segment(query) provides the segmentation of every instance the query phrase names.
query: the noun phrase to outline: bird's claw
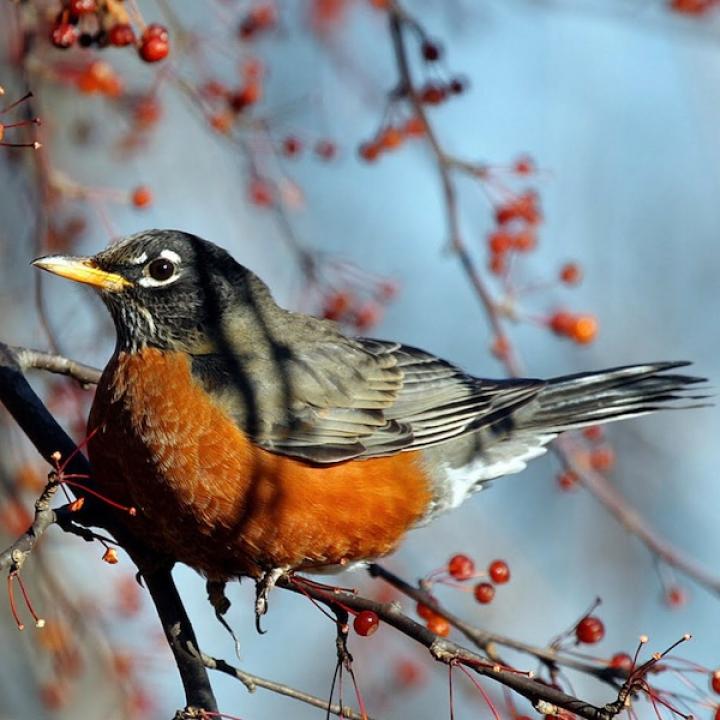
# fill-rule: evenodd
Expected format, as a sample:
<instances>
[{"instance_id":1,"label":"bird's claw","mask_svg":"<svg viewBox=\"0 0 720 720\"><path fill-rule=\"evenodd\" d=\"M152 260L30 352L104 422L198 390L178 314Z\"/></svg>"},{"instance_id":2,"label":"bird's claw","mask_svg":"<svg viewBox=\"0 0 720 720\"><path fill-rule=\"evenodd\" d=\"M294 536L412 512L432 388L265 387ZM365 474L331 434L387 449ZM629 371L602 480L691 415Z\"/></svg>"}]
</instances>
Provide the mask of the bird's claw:
<instances>
[{"instance_id":1,"label":"bird's claw","mask_svg":"<svg viewBox=\"0 0 720 720\"><path fill-rule=\"evenodd\" d=\"M278 579L287 572L287 568L275 568L264 572L262 576L256 581L256 600L255 607L256 629L261 635L265 632L261 626L261 618L268 612L268 598Z\"/></svg>"}]
</instances>

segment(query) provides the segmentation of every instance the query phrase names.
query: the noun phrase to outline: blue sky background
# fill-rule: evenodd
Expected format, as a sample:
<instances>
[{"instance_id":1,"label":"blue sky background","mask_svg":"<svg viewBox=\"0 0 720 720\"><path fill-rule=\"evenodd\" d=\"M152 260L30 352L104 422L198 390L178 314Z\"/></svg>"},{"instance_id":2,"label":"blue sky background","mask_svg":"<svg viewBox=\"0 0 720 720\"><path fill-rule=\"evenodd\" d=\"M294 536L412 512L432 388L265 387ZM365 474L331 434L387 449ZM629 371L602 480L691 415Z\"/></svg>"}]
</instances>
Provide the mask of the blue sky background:
<instances>
[{"instance_id":1,"label":"blue sky background","mask_svg":"<svg viewBox=\"0 0 720 720\"><path fill-rule=\"evenodd\" d=\"M450 4L415 1L406 3L446 46L448 67L472 79L469 93L430 112L443 144L459 156L500 164L528 151L544 170L540 185L545 216L540 248L523 267L527 278L548 278L566 258L580 261L587 276L579 290L552 290L529 301L527 310L540 314L562 303L597 314L601 330L596 344L581 349L526 323L510 330L530 375L545 376L646 360L689 359L717 386L720 240L720 35L717 28L666 17L658 2L559 3L488 0ZM337 59L302 26L303 0L292 0L281 32L258 46L272 69L265 108L275 111L277 133L337 138L342 156L328 165L308 155L285 166L306 194L306 209L292 214L292 224L303 243L352 260L365 269L399 279L402 291L373 334L426 348L479 375L496 376L502 371L486 350L491 339L483 313L455 259L442 251L446 233L438 178L425 151L410 145L369 167L356 159L355 146L373 133L381 116L383 93L394 84L395 70L383 16L357 3L332 41L352 67L339 71ZM443 564L454 551L469 552L482 565L498 556L510 562L514 578L491 606L480 608L462 593L444 592L441 598L467 619L504 634L542 645L572 624L599 594L608 635L596 651L605 656L633 648L641 632L650 635L652 649L661 649L689 630L695 637L683 654L710 667L719 663L718 598L682 579L691 601L674 612L664 607L652 556L585 492L560 493L555 485L556 460L545 457L522 474L498 482L452 514L412 533L387 566L413 578ZM150 227L178 227L220 243L268 281L281 301L296 306L303 283L272 216L246 204L243 158L207 131L197 113L169 88L162 92L167 120L146 151L119 164L103 146L123 127L115 112L98 99L84 100L49 90L38 93L54 137L51 149L55 165L87 185L131 187L141 181L153 187L157 203L144 213L113 207L110 217L122 234ZM625 422L609 431L619 457L612 479L664 536L719 573L720 507L716 495L720 414L713 408ZM241 639L243 667L324 696L328 691L334 655L333 627L305 601L280 591L273 596L264 637L252 631L250 584L232 588L230 620ZM24 239L32 209L23 203L18 172L2 163L1 223L3 339L39 346L45 342L33 318L30 244ZM373 707L399 658L417 658L427 669L428 684L381 707L378 717L444 717L447 712L446 672L406 641L385 629L368 640L352 639L360 682ZM84 290L48 279L51 316L73 356L101 365L113 349L107 322ZM272 717L316 718L319 712L263 692L249 695L237 681L213 677L222 709L246 719ZM206 652L232 659L232 641L210 616L201 579L183 567L175 573ZM462 227L477 262L485 263L484 237L491 225L491 210L475 184L461 182ZM77 543L65 543L77 583L111 584L114 572ZM170 667L151 676L156 698L167 716L179 705L180 684ZM98 119L93 151L80 151L69 142L75 118ZM486 712L476 692L458 674L458 718ZM182 15L212 37L223 25L187 0L177 5ZM119 629L123 641L142 645L154 627L150 607L140 619ZM574 690L599 704L611 699L607 688L573 675ZM108 241L99 224L88 233L83 248L92 253ZM132 58L119 58L139 87L147 83ZM26 699L16 696L7 718L19 717ZM218 55L211 61L229 75L233 64ZM362 573L339 582L367 585ZM518 666L535 669L529 658L517 658ZM0 633L11 621L0 611Z\"/></svg>"}]
</instances>

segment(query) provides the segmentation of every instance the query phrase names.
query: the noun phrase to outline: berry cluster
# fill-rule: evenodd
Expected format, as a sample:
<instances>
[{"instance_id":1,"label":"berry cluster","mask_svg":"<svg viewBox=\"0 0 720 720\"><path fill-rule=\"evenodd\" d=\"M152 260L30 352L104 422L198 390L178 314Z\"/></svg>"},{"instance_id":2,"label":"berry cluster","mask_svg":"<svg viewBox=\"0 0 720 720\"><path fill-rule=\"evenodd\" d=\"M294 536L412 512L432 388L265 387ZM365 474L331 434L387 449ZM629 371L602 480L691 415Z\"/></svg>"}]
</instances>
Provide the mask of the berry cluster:
<instances>
[{"instance_id":1,"label":"berry cluster","mask_svg":"<svg viewBox=\"0 0 720 720\"><path fill-rule=\"evenodd\" d=\"M520 253L529 253L537 247L537 229L543 217L539 205L539 195L533 190L527 190L518 194L504 192L506 197L495 205L494 215L496 226L486 238L490 254L489 267L490 272L496 275L503 275L507 273L510 258L513 252Z\"/></svg>"},{"instance_id":2,"label":"berry cluster","mask_svg":"<svg viewBox=\"0 0 720 720\"><path fill-rule=\"evenodd\" d=\"M438 105L446 101L449 97L463 93L467 87L467 80L456 75L446 80L439 77L427 80L418 90L418 97L423 104L432 105ZM435 69L444 56L443 47L439 42L424 36L420 46L421 57L428 67Z\"/></svg>"},{"instance_id":3,"label":"berry cluster","mask_svg":"<svg viewBox=\"0 0 720 720\"><path fill-rule=\"evenodd\" d=\"M200 89L200 96L209 107L208 116L209 123L214 130L222 134L229 134L233 127L239 115L259 102L262 98L264 69L262 62L256 58L250 58L244 62L241 73L242 77L240 86L230 87L217 80L211 80L205 83Z\"/></svg>"},{"instance_id":4,"label":"berry cluster","mask_svg":"<svg viewBox=\"0 0 720 720\"><path fill-rule=\"evenodd\" d=\"M489 564L486 571L477 571L474 561L468 555L460 553L452 556L446 566L435 571L422 581L423 587L429 589L435 583L446 584L464 590L472 590L475 600L481 604L488 604L493 601L496 593L496 586L506 584L510 579L511 575L509 566L504 560L496 559ZM448 635L450 630L450 624L429 606L418 603L416 610L418 616L425 620L427 628L436 634L444 637ZM472 580L477 580L481 578L486 578L470 587L462 584Z\"/></svg>"},{"instance_id":5,"label":"berry cluster","mask_svg":"<svg viewBox=\"0 0 720 720\"><path fill-rule=\"evenodd\" d=\"M581 458L592 470L602 473L606 473L613 469L615 462L615 452L606 440L603 428L598 425L583 428L581 435L584 442L585 449L581 451ZM576 472L570 468L566 468L557 475L558 486L563 490L573 490L579 485L579 478Z\"/></svg>"},{"instance_id":6,"label":"berry cluster","mask_svg":"<svg viewBox=\"0 0 720 720\"><path fill-rule=\"evenodd\" d=\"M348 289L342 290L331 290L324 296L321 314L326 319L335 321L351 327L360 332L367 331L379 323L383 314L383 305L394 299L397 292L397 286L389 280L381 280L363 288L365 292L361 294Z\"/></svg>"},{"instance_id":7,"label":"berry cluster","mask_svg":"<svg viewBox=\"0 0 720 720\"><path fill-rule=\"evenodd\" d=\"M162 25L155 23L145 26L142 22L142 18L138 17L137 25L143 28L138 38L128 13L121 4L101 2L97 0L63 0L62 5L50 29L50 40L55 47L62 49L68 49L74 46L104 48L110 46L120 47L134 46L143 62L153 63L164 59L169 53L169 38L167 29Z\"/></svg>"},{"instance_id":8,"label":"berry cluster","mask_svg":"<svg viewBox=\"0 0 720 720\"><path fill-rule=\"evenodd\" d=\"M372 162L378 159L381 153L397 149L408 139L422 137L425 132L425 124L421 117L414 116L399 124L387 124L378 131L374 139L362 143L358 149L359 157L368 162Z\"/></svg>"}]
</instances>

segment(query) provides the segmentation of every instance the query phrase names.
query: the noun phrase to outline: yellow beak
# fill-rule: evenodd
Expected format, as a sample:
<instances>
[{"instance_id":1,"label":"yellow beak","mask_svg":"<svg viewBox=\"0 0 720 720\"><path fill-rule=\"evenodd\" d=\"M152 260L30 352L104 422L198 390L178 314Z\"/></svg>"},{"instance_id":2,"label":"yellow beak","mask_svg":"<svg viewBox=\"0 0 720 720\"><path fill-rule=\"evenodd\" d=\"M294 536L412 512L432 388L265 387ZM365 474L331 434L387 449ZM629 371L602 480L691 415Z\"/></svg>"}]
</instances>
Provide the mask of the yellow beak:
<instances>
[{"instance_id":1,"label":"yellow beak","mask_svg":"<svg viewBox=\"0 0 720 720\"><path fill-rule=\"evenodd\" d=\"M111 292L121 292L125 287L130 287L134 284L121 275L105 271L99 268L91 258L60 256L46 256L32 261L33 265L56 275L100 289Z\"/></svg>"}]
</instances>

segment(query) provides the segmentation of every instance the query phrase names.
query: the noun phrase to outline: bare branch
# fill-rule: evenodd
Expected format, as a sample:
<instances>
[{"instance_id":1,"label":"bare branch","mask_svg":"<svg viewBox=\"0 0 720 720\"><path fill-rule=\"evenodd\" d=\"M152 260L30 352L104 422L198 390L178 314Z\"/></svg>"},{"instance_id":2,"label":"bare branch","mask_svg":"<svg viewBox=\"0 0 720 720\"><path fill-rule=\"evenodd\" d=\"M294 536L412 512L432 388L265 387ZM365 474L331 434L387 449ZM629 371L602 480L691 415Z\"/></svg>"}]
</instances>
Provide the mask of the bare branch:
<instances>
[{"instance_id":1,"label":"bare branch","mask_svg":"<svg viewBox=\"0 0 720 720\"><path fill-rule=\"evenodd\" d=\"M245 685L249 692L253 692L258 688L266 689L278 694L286 696L329 712L333 715L352 720L372 720L356 712L350 708L333 703L330 704L324 699L275 681L270 680L247 672L231 665L224 660L202 654L202 660L206 667L223 673L236 678Z\"/></svg>"},{"instance_id":2,"label":"bare branch","mask_svg":"<svg viewBox=\"0 0 720 720\"><path fill-rule=\"evenodd\" d=\"M93 367L71 360L60 355L21 347L10 348L17 359L18 363L23 370L32 369L40 369L54 373L66 375L85 385L97 384L101 375L101 371Z\"/></svg>"},{"instance_id":3,"label":"bare branch","mask_svg":"<svg viewBox=\"0 0 720 720\"><path fill-rule=\"evenodd\" d=\"M530 675L501 666L456 643L438 636L403 613L397 603L381 603L341 589L324 589L313 583L304 583L301 578L283 578L278 581L278 585L331 606L336 604L355 611L372 610L381 620L427 648L434 659L449 665L461 664L488 678L496 681L525 697L535 706L540 702L570 711L587 720L611 720L617 713L612 704L600 708L533 679Z\"/></svg>"}]
</instances>

